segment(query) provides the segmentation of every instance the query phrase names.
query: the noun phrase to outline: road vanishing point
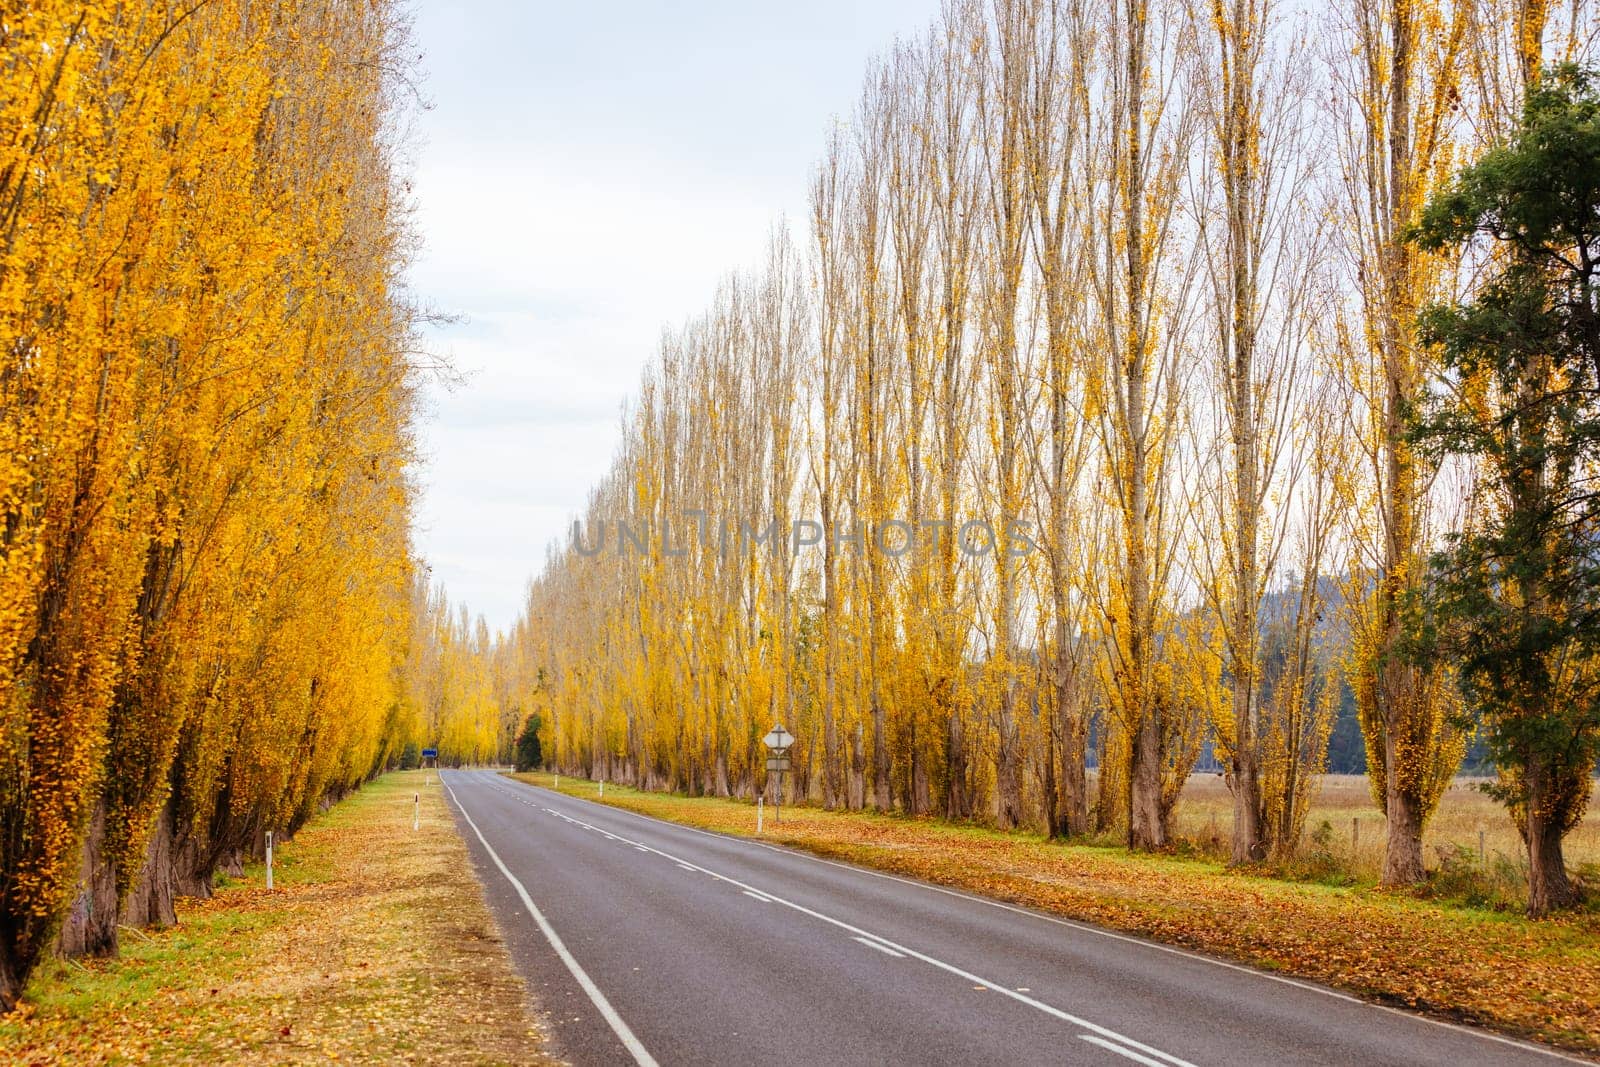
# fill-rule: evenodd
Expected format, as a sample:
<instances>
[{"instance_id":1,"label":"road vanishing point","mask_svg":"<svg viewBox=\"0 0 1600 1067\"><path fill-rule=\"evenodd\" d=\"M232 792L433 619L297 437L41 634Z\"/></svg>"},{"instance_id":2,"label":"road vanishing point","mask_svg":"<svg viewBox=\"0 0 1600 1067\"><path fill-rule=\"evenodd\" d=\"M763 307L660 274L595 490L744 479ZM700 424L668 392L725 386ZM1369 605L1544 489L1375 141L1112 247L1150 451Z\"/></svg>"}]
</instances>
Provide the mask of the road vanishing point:
<instances>
[{"instance_id":1,"label":"road vanishing point","mask_svg":"<svg viewBox=\"0 0 1600 1067\"><path fill-rule=\"evenodd\" d=\"M556 1053L576 1065L950 1064L1071 1064L1164 1067L1259 1064L1509 1065L1589 1062L1523 1042L1361 1001L1347 994L1045 914L744 839L689 828L530 786L487 771L445 771L441 778L510 952L547 1018Z\"/></svg>"}]
</instances>

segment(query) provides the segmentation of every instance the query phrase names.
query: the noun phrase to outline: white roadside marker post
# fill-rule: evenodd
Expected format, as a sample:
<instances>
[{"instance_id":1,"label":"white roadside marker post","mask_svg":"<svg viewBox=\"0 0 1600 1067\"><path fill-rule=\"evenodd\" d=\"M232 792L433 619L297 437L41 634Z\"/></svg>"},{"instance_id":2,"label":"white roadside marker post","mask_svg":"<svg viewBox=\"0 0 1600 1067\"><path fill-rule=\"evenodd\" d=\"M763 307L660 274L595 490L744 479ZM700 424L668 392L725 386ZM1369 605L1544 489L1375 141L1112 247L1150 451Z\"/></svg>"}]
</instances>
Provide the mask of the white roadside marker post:
<instances>
[{"instance_id":1,"label":"white roadside marker post","mask_svg":"<svg viewBox=\"0 0 1600 1067\"><path fill-rule=\"evenodd\" d=\"M420 792L414 795L414 817L413 828L415 832L420 829Z\"/></svg>"},{"instance_id":2,"label":"white roadside marker post","mask_svg":"<svg viewBox=\"0 0 1600 1067\"><path fill-rule=\"evenodd\" d=\"M762 833L763 829L763 816L764 794L758 794L758 815L756 831L758 835Z\"/></svg>"},{"instance_id":3,"label":"white roadside marker post","mask_svg":"<svg viewBox=\"0 0 1600 1067\"><path fill-rule=\"evenodd\" d=\"M265 838L266 882L266 887L269 891L274 888L273 869L273 835L271 831L266 831Z\"/></svg>"},{"instance_id":4,"label":"white roadside marker post","mask_svg":"<svg viewBox=\"0 0 1600 1067\"><path fill-rule=\"evenodd\" d=\"M559 791L559 774L555 774L554 778L553 791Z\"/></svg>"},{"instance_id":5,"label":"white roadside marker post","mask_svg":"<svg viewBox=\"0 0 1600 1067\"><path fill-rule=\"evenodd\" d=\"M599 782L599 797L602 798L604 797L604 787L605 783L602 778Z\"/></svg>"}]
</instances>

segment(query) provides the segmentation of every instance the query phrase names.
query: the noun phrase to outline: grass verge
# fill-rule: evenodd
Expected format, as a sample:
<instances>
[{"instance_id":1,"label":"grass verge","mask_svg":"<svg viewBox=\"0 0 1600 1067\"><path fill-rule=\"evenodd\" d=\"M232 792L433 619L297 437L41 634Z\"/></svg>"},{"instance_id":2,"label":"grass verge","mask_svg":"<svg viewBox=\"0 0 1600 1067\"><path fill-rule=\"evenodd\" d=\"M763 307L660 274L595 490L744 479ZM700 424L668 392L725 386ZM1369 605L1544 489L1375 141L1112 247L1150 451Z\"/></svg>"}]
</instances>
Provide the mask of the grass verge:
<instances>
[{"instance_id":1,"label":"grass verge","mask_svg":"<svg viewBox=\"0 0 1600 1067\"><path fill-rule=\"evenodd\" d=\"M545 1063L542 1038L488 910L437 780L418 771L384 775L336 805L275 850L275 890L265 890L263 867L249 867L207 901L181 901L178 926L143 936L125 931L121 958L73 963L51 960L36 974L19 1009L0 1021L0 1062L21 1064L188 1063ZM412 830L413 796L420 791L421 829Z\"/></svg>"},{"instance_id":2,"label":"grass verge","mask_svg":"<svg viewBox=\"0 0 1600 1067\"><path fill-rule=\"evenodd\" d=\"M1024 832L1013 833L901 816L786 808L779 826L768 807L764 839L824 856L961 889L1343 988L1366 997L1590 1053L1600 1052L1600 917L1592 912L1542 920L1367 888L1288 882L1234 869L1208 859L1130 854L1119 847L1066 845ZM684 824L741 836L755 835L755 808L748 802L641 792L607 782L603 803ZM594 783L562 775L560 792L598 800ZM551 774L526 774L514 777L550 788Z\"/></svg>"}]
</instances>

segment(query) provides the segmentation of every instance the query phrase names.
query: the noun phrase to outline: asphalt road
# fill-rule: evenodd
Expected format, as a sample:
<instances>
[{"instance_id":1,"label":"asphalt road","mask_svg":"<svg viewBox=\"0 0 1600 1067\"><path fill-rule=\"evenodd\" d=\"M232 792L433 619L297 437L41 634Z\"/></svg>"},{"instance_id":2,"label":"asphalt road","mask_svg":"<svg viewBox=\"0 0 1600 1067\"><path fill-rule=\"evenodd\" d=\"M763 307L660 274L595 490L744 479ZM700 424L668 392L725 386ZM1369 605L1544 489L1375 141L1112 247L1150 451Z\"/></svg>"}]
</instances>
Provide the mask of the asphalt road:
<instances>
[{"instance_id":1,"label":"asphalt road","mask_svg":"<svg viewBox=\"0 0 1600 1067\"><path fill-rule=\"evenodd\" d=\"M1145 1064L1154 1067L1225 1064L1552 1064L1567 1058L1544 1049L1370 1004L1330 990L1022 909L745 840L694 830L536 788L484 771L445 771L441 777L512 955L548 1017L558 1053L574 1064L919 1064Z\"/></svg>"}]
</instances>

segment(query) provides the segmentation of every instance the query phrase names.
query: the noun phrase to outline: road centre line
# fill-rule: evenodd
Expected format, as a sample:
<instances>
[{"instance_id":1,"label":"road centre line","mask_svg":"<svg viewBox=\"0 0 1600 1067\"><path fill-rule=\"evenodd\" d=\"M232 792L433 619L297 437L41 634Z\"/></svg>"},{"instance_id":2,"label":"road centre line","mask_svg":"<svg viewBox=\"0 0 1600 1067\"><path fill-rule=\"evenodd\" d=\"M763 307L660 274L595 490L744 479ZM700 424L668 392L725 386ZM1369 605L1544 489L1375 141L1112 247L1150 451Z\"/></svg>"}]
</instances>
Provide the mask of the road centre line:
<instances>
[{"instance_id":1,"label":"road centre line","mask_svg":"<svg viewBox=\"0 0 1600 1067\"><path fill-rule=\"evenodd\" d=\"M1137 1050L1160 1060L1163 1067L1195 1067L1187 1061L1024 994L854 925L688 861L659 849L629 840L631 844L724 881L741 889L766 896L768 900L844 930L848 933L875 940L901 953L1000 994L1041 1012ZM578 825L594 828L581 820L574 820Z\"/></svg>"},{"instance_id":2,"label":"road centre line","mask_svg":"<svg viewBox=\"0 0 1600 1067\"><path fill-rule=\"evenodd\" d=\"M867 938L859 936L853 936L852 939L864 945L887 955L897 958L905 958L903 954L877 941Z\"/></svg>"},{"instance_id":3,"label":"road centre line","mask_svg":"<svg viewBox=\"0 0 1600 1067\"><path fill-rule=\"evenodd\" d=\"M1272 982L1500 1044L1510 1046L1561 1061L1592 1066L1593 1062L1551 1048L1470 1026L1371 1001L1321 985L1129 935L934 884L821 857L802 851L734 835L701 829L610 804L600 804L586 798L557 793L563 798L589 804L662 826L718 840L750 845L783 855L956 898L1150 950L1165 953ZM529 783L516 782L525 789L544 789Z\"/></svg>"},{"instance_id":4,"label":"road centre line","mask_svg":"<svg viewBox=\"0 0 1600 1067\"><path fill-rule=\"evenodd\" d=\"M1158 1061L1150 1058L1132 1050L1095 1035L1085 1034L1079 1034L1080 1039L1150 1067L1165 1067Z\"/></svg>"}]
</instances>

